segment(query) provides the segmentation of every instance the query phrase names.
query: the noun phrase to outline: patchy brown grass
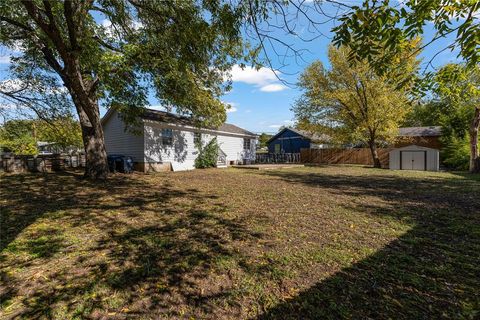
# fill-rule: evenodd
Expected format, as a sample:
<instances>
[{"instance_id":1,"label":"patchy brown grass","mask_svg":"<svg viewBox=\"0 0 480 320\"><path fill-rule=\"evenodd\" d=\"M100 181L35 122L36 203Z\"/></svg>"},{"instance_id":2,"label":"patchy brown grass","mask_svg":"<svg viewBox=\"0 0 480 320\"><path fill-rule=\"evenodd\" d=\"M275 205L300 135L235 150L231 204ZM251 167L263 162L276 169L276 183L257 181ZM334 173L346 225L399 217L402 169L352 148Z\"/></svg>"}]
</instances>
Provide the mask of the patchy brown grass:
<instances>
[{"instance_id":1,"label":"patchy brown grass","mask_svg":"<svg viewBox=\"0 0 480 320\"><path fill-rule=\"evenodd\" d=\"M115 175L106 183L93 183L83 180L76 174L1 175L0 318L111 319L140 318L234 319L241 318L275 319L370 318L478 318L480 314L480 177L448 173L402 172L338 166L321 168L300 168L269 171L209 170L151 175Z\"/></svg>"}]
</instances>

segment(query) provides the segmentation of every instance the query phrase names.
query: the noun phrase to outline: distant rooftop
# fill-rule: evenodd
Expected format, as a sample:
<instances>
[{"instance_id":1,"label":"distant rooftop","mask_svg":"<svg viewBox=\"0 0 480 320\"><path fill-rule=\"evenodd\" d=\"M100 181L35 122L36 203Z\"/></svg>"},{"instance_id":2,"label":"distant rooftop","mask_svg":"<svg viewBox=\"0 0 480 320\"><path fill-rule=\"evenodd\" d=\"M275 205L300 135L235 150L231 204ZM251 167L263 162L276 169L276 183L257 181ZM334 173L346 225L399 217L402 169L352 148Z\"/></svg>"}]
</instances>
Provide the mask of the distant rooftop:
<instances>
[{"instance_id":1,"label":"distant rooftop","mask_svg":"<svg viewBox=\"0 0 480 320\"><path fill-rule=\"evenodd\" d=\"M431 126L427 127L409 127L399 128L399 136L407 136L414 137L412 136L424 137L428 137L441 136L441 127L439 126Z\"/></svg>"},{"instance_id":2,"label":"distant rooftop","mask_svg":"<svg viewBox=\"0 0 480 320\"><path fill-rule=\"evenodd\" d=\"M290 130L312 141L317 142L323 142L323 143L331 141L331 137L325 134L322 134L312 133L308 131L289 127L285 127L270 138L267 142L273 141L276 137L286 130Z\"/></svg>"}]
</instances>

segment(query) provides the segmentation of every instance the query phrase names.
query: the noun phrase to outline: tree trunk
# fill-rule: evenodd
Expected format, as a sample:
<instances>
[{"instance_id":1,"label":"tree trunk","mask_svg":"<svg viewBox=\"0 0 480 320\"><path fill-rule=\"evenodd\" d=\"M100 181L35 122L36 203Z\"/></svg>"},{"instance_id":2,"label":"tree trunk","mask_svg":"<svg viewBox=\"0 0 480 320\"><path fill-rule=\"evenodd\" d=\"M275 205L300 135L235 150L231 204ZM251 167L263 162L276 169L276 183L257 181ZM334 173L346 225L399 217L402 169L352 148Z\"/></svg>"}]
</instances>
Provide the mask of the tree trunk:
<instances>
[{"instance_id":1,"label":"tree trunk","mask_svg":"<svg viewBox=\"0 0 480 320\"><path fill-rule=\"evenodd\" d=\"M381 168L381 163L378 154L376 145L374 141L370 141L369 144L369 146L371 153L373 161L373 164L374 168Z\"/></svg>"},{"instance_id":2,"label":"tree trunk","mask_svg":"<svg viewBox=\"0 0 480 320\"><path fill-rule=\"evenodd\" d=\"M84 177L90 179L95 179L103 180L107 178L108 174L108 169L107 154L105 150L105 141L103 135L103 131L98 104L95 104L87 107L95 116L88 118L82 107L77 106L77 111L79 116L82 133L83 146L85 150L85 172Z\"/></svg>"},{"instance_id":3,"label":"tree trunk","mask_svg":"<svg viewBox=\"0 0 480 320\"><path fill-rule=\"evenodd\" d=\"M470 156L469 171L472 173L480 173L480 159L478 141L478 137L480 125L480 107L476 107L474 117L471 123L469 132L470 136Z\"/></svg>"},{"instance_id":4,"label":"tree trunk","mask_svg":"<svg viewBox=\"0 0 480 320\"><path fill-rule=\"evenodd\" d=\"M103 130L99 115L98 118L93 121L80 121L82 132L82 136L86 158L85 170L84 177L91 179L106 179L108 175L108 168L107 157L105 147ZM98 104L96 107L98 115Z\"/></svg>"},{"instance_id":5,"label":"tree trunk","mask_svg":"<svg viewBox=\"0 0 480 320\"><path fill-rule=\"evenodd\" d=\"M69 89L78 114L82 132L82 137L86 159L84 177L95 180L99 179L103 180L107 178L108 174L108 165L104 139L104 135L100 115L98 101L95 94L94 85L84 78L80 71L78 58L74 57L67 60L69 67L67 74L69 78L66 85Z\"/></svg>"}]
</instances>

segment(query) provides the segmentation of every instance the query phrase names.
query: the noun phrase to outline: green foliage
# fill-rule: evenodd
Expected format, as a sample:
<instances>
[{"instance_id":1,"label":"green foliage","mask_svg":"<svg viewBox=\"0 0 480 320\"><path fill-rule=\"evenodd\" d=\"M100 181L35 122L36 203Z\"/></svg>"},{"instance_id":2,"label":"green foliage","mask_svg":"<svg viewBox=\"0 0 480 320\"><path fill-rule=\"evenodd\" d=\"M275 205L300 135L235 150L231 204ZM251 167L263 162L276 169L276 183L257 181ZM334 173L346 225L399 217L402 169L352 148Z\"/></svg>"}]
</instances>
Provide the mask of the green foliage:
<instances>
[{"instance_id":1,"label":"green foliage","mask_svg":"<svg viewBox=\"0 0 480 320\"><path fill-rule=\"evenodd\" d=\"M36 88L29 93L36 96L43 90L45 96L52 95L53 90L64 85L78 96L74 102L77 107L85 108L84 102L79 100L82 94L87 94L107 108L113 107L122 112L126 120L132 122L148 102L148 97L153 93L163 105L175 107L177 112L190 115L201 124L211 126L219 125L226 120L225 105L218 99L231 84L224 81L225 73L241 58L254 59L258 52L248 47L242 38L241 27L248 8L243 2L235 5L217 1L130 1L126 0L65 2L57 1L31 1L5 0L0 3L0 44L22 52L13 60L12 78L19 79L30 87ZM77 79L75 73L66 71L74 68L81 70L82 79ZM80 80L88 91L83 93L75 83ZM20 100L29 105L35 100L30 95L28 100ZM26 98L24 90L19 98ZM108 23L100 23L103 18Z\"/></svg>"},{"instance_id":2,"label":"green foliage","mask_svg":"<svg viewBox=\"0 0 480 320\"><path fill-rule=\"evenodd\" d=\"M299 86L304 89L304 93L292 108L301 128L309 130L316 130L330 135L335 142L342 143L361 142L378 144L384 141L390 141L397 135L399 125L403 120L409 109L409 104L405 91L397 88L398 82L394 81L395 77L378 76L365 61L359 62L352 66L348 60L349 49L345 48L338 49L331 47L329 51L330 69L326 69L322 63L318 61L309 66L300 77ZM411 63L415 63L415 57L410 57Z\"/></svg>"},{"instance_id":3,"label":"green foliage","mask_svg":"<svg viewBox=\"0 0 480 320\"><path fill-rule=\"evenodd\" d=\"M474 114L474 108L480 105L480 67L470 67L459 64L448 64L441 68L437 73L433 75L431 85L433 96L432 100L426 103L417 105L409 115L406 122L408 125L417 126L425 126L438 125L442 126L442 135L441 140L444 146L441 157L444 164L454 169L468 169L469 157L468 158L469 148L469 130Z\"/></svg>"},{"instance_id":4,"label":"green foliage","mask_svg":"<svg viewBox=\"0 0 480 320\"><path fill-rule=\"evenodd\" d=\"M33 121L25 120L11 120L4 123L4 125L0 127L0 147L6 151L12 152L16 154L31 155L37 154L36 140L34 136L35 127Z\"/></svg>"},{"instance_id":5,"label":"green foliage","mask_svg":"<svg viewBox=\"0 0 480 320\"><path fill-rule=\"evenodd\" d=\"M445 107L446 109L445 103L433 100L429 100L427 101L421 101L413 105L411 110L406 117L403 126L409 127L424 126L436 126L441 125L440 120L441 117L444 113Z\"/></svg>"},{"instance_id":6,"label":"green foliage","mask_svg":"<svg viewBox=\"0 0 480 320\"><path fill-rule=\"evenodd\" d=\"M195 168L206 168L215 167L217 162L218 156L218 152L219 148L216 137L208 142L204 147L201 142L197 144L197 149L199 150L199 154L195 160Z\"/></svg>"},{"instance_id":7,"label":"green foliage","mask_svg":"<svg viewBox=\"0 0 480 320\"><path fill-rule=\"evenodd\" d=\"M469 164L470 152L468 135L466 133L463 138L455 136L455 135L448 137L447 141L444 141L444 147L441 151L441 158L443 159L443 163L448 167L455 170L469 170Z\"/></svg>"},{"instance_id":8,"label":"green foliage","mask_svg":"<svg viewBox=\"0 0 480 320\"><path fill-rule=\"evenodd\" d=\"M260 148L264 148L267 147L267 141L273 136L266 133L261 133L259 137L259 146Z\"/></svg>"},{"instance_id":9,"label":"green foliage","mask_svg":"<svg viewBox=\"0 0 480 320\"><path fill-rule=\"evenodd\" d=\"M359 60L365 58L378 69L382 70L391 66L393 57L398 53L407 42L424 34L424 26L431 23L437 32L432 40L444 37L454 32L456 36L455 42L447 48L452 50L457 47L461 50L459 54L473 67L480 62L480 51L478 45L480 41L480 26L476 14L480 9L480 1L464 1L448 0L444 1L432 0L425 0L419 1L413 0L403 1L401 6L390 0L382 0L378 1L364 1L361 6L353 6L353 10L340 19L342 23L337 27L333 29L336 34L333 41L338 46L343 45L352 48L350 58Z\"/></svg>"},{"instance_id":10,"label":"green foliage","mask_svg":"<svg viewBox=\"0 0 480 320\"><path fill-rule=\"evenodd\" d=\"M440 69L434 77L433 91L437 98L445 103L446 107L440 119L444 132L442 139L446 147L444 154L444 162L449 165L455 168L469 168L469 163L474 159L478 159L478 154L473 154L472 150L468 141L467 137L476 142L478 149L478 134L475 135L473 126L475 115L475 108L479 108L480 104L480 66L473 67L459 64L448 64ZM470 150L470 158L465 157L466 150Z\"/></svg>"},{"instance_id":11,"label":"green foliage","mask_svg":"<svg viewBox=\"0 0 480 320\"><path fill-rule=\"evenodd\" d=\"M71 147L82 148L82 138L79 123L70 117L47 121L40 120L10 120L6 122L0 128L0 146L7 151L17 154L28 155L34 155L38 153L37 146L37 141L43 141L53 143L62 148Z\"/></svg>"},{"instance_id":12,"label":"green foliage","mask_svg":"<svg viewBox=\"0 0 480 320\"><path fill-rule=\"evenodd\" d=\"M64 148L71 147L75 147L80 148L83 146L81 129L79 123L71 117L66 117L54 120L49 123L42 121L38 121L40 127L38 132L40 141L52 142L59 146Z\"/></svg>"},{"instance_id":13,"label":"green foliage","mask_svg":"<svg viewBox=\"0 0 480 320\"><path fill-rule=\"evenodd\" d=\"M434 77L433 90L438 97L452 105L465 105L471 107L477 107L480 103L480 66L469 66L461 64L447 64L440 69Z\"/></svg>"}]
</instances>

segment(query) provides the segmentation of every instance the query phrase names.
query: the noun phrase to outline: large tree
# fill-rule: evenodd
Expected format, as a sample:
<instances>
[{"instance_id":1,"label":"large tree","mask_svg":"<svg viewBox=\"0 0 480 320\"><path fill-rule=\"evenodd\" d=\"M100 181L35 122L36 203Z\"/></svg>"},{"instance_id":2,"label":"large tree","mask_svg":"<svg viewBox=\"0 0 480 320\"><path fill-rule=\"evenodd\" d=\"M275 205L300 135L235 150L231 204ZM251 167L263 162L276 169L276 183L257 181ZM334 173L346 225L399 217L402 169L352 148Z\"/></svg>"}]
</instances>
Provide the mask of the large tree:
<instances>
[{"instance_id":1,"label":"large tree","mask_svg":"<svg viewBox=\"0 0 480 320\"><path fill-rule=\"evenodd\" d=\"M430 57L423 68L427 72L433 65L434 59L441 53L447 50L458 52L458 56L463 59L467 67L467 73L474 71L480 61L480 0L464 1L448 0L444 1L432 0L419 1L415 0L402 1L401 5L390 0L377 0L373 1L365 0L361 6L353 6L349 12L341 19L342 23L334 29L336 33L334 41L337 45L345 45L351 49L350 59L367 59L380 73L392 64L392 58L402 48L403 44L420 35L424 35L427 27L432 28L436 31L433 36L426 40L418 50L448 38L452 39ZM470 172L480 172L480 162L478 158L478 145L474 137L480 129L480 107L477 103L470 124ZM466 73L462 71L457 76L465 79Z\"/></svg>"},{"instance_id":2,"label":"large tree","mask_svg":"<svg viewBox=\"0 0 480 320\"><path fill-rule=\"evenodd\" d=\"M164 106L175 106L177 112L189 114L201 124L212 126L221 124L225 119L225 107L218 98L225 88L224 75L234 62L245 53L240 29L246 8L243 4L236 6L219 1L187 1L108 0L34 1L5 0L0 2L0 44L20 52L20 56L12 59L11 73L14 79L1 91L11 102L23 104L35 108L45 107L48 111L61 109L65 103L71 102L75 108L82 130L83 143L86 154L86 178L105 178L108 171L102 126L100 120L99 104L121 111L128 123L132 123L148 102L148 97L154 93ZM66 99L52 98L63 95Z\"/></svg>"},{"instance_id":3,"label":"large tree","mask_svg":"<svg viewBox=\"0 0 480 320\"><path fill-rule=\"evenodd\" d=\"M480 66L467 66L459 64L450 64L441 68L436 74L434 78L433 92L437 95L438 98L454 110L453 114L459 113L466 114L470 117L470 121L464 122L465 126L464 131L468 130L470 155L469 166L470 172L480 172L479 130L480 130Z\"/></svg>"},{"instance_id":4,"label":"large tree","mask_svg":"<svg viewBox=\"0 0 480 320\"><path fill-rule=\"evenodd\" d=\"M349 50L343 47L339 49L330 46L329 53L330 68L326 69L322 63L318 61L309 66L301 75L299 85L304 91L303 95L292 108L301 127L311 130L317 130L332 136L333 140L339 143L352 143L363 142L370 148L373 162L375 167L381 166L377 151L377 145L393 140L398 133L398 128L408 111L409 107L409 102L404 90L398 86L405 85L405 77L398 75L394 77L379 76L365 60L352 65L348 58ZM413 70L415 65L414 58L409 58L407 62L403 62L406 70ZM398 81L392 81L395 77Z\"/></svg>"}]
</instances>

